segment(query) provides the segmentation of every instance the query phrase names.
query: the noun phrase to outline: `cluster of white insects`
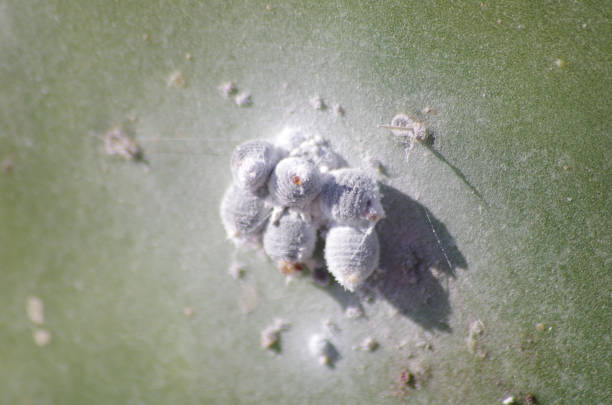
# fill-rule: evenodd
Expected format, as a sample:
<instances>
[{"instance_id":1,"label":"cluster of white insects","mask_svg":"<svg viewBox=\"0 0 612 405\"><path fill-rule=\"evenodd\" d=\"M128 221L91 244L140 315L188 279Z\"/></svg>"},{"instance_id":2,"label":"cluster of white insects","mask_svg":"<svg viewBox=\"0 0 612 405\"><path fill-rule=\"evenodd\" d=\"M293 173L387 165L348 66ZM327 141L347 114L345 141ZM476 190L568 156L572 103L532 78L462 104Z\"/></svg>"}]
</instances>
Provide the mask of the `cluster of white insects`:
<instances>
[{"instance_id":1,"label":"cluster of white insects","mask_svg":"<svg viewBox=\"0 0 612 405\"><path fill-rule=\"evenodd\" d=\"M252 140L239 145L232 154L231 167L233 182L224 195L221 205L221 218L229 237L239 244L245 242L263 242L263 250L279 267L284 274L292 275L305 267L316 265L313 256L318 236L325 240L324 257L327 269L342 286L353 292L377 269L379 258L379 243L375 228L376 223L385 215L376 181L363 171L346 167L344 160L320 136L309 136L298 129L286 128L273 140Z\"/></svg>"}]
</instances>

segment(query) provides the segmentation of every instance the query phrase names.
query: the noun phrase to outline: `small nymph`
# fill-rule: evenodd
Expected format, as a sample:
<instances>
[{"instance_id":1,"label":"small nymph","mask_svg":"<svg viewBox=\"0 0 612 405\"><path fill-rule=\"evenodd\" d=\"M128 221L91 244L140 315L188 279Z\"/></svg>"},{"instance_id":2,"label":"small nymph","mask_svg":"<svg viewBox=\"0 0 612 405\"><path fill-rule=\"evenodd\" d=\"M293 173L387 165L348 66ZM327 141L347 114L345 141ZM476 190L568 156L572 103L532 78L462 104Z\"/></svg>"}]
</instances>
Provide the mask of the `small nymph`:
<instances>
[{"instance_id":1,"label":"small nymph","mask_svg":"<svg viewBox=\"0 0 612 405\"><path fill-rule=\"evenodd\" d=\"M310 337L308 344L309 353L318 360L319 364L328 366L329 367L333 367L335 362L338 360L339 356L338 352L328 338L327 338L321 334L315 334Z\"/></svg>"},{"instance_id":2,"label":"small nymph","mask_svg":"<svg viewBox=\"0 0 612 405\"><path fill-rule=\"evenodd\" d=\"M367 173L357 169L338 169L330 172L330 176L323 186L320 199L320 209L323 214L332 225L347 225L355 227L366 228L371 226L384 217L384 211L380 199L380 195L377 184Z\"/></svg>"},{"instance_id":3,"label":"small nymph","mask_svg":"<svg viewBox=\"0 0 612 405\"><path fill-rule=\"evenodd\" d=\"M424 122L405 114L400 113L394 116L390 125L381 125L381 127L389 129L395 136L408 138L411 142L411 149L413 145L413 140L422 143L427 143L431 141L431 134Z\"/></svg>"},{"instance_id":4,"label":"small nymph","mask_svg":"<svg viewBox=\"0 0 612 405\"><path fill-rule=\"evenodd\" d=\"M265 184L279 159L277 151L273 145L268 142L260 140L252 140L241 144L234 150L231 160L231 169L234 180L237 186L253 192Z\"/></svg>"},{"instance_id":5,"label":"small nymph","mask_svg":"<svg viewBox=\"0 0 612 405\"><path fill-rule=\"evenodd\" d=\"M351 292L361 285L374 271L378 267L380 246L379 241L374 227L364 230L346 226L337 226L331 228L327 234L325 248L325 258L329 271L341 285Z\"/></svg>"},{"instance_id":6,"label":"small nymph","mask_svg":"<svg viewBox=\"0 0 612 405\"><path fill-rule=\"evenodd\" d=\"M118 127L114 127L101 137L104 142L105 150L108 155L115 155L127 160L141 160L143 157L143 151L141 147L134 138L130 136Z\"/></svg>"}]
</instances>

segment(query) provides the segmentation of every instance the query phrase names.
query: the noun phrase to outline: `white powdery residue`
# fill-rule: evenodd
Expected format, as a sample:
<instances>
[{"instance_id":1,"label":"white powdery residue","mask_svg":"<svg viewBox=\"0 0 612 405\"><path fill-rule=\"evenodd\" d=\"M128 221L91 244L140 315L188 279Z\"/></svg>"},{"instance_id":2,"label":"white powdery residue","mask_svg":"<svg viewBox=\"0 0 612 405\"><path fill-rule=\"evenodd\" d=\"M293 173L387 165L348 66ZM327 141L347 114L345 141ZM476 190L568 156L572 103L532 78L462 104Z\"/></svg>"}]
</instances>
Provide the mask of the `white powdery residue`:
<instances>
[{"instance_id":1,"label":"white powdery residue","mask_svg":"<svg viewBox=\"0 0 612 405\"><path fill-rule=\"evenodd\" d=\"M375 339L371 337L366 337L362 342L360 346L362 350L369 351L371 352L374 351L378 348L379 344Z\"/></svg>"},{"instance_id":2,"label":"white powdery residue","mask_svg":"<svg viewBox=\"0 0 612 405\"><path fill-rule=\"evenodd\" d=\"M241 313L246 314L251 312L257 307L259 299L258 296L257 291L254 286L247 286L242 289L241 295L239 297L238 302L239 308Z\"/></svg>"},{"instance_id":3,"label":"white powdery residue","mask_svg":"<svg viewBox=\"0 0 612 405\"><path fill-rule=\"evenodd\" d=\"M316 334L311 336L308 343L308 347L310 352L312 356L316 358L321 365L326 365L331 366L337 356L335 349L330 341L324 336L320 334Z\"/></svg>"},{"instance_id":4,"label":"white powdery residue","mask_svg":"<svg viewBox=\"0 0 612 405\"><path fill-rule=\"evenodd\" d=\"M341 331L337 324L335 323L330 319L327 319L323 321L323 326L326 332L331 335L336 335L340 333Z\"/></svg>"},{"instance_id":5,"label":"white powdery residue","mask_svg":"<svg viewBox=\"0 0 612 405\"><path fill-rule=\"evenodd\" d=\"M312 97L309 101L310 105L316 110L318 110L320 111L325 109L326 107L325 103L321 97L317 95L317 96Z\"/></svg>"},{"instance_id":6,"label":"white powdery residue","mask_svg":"<svg viewBox=\"0 0 612 405\"><path fill-rule=\"evenodd\" d=\"M483 346L481 341L485 331L484 326L481 320L476 320L471 323L469 327L468 335L466 339L466 342L469 352L475 355L480 358L486 358L487 353Z\"/></svg>"},{"instance_id":7,"label":"white powdery residue","mask_svg":"<svg viewBox=\"0 0 612 405\"><path fill-rule=\"evenodd\" d=\"M252 140L239 145L232 154L231 164L233 183L226 192L221 202L221 218L228 237L238 244L246 240L263 244L263 252L276 263L282 273L290 276L302 274L302 269L325 269L316 274L315 281L326 283L331 274L346 288L353 291L362 284L376 268L378 262L379 244L374 226L384 215L376 180L366 172L355 169L346 169L347 163L322 136L297 128L285 127L271 143L265 140ZM325 260L328 271L317 263L311 263L318 235L325 238ZM234 267L229 272L235 277L240 277L240 271ZM348 213L345 207L356 208Z\"/></svg>"},{"instance_id":8,"label":"white powdery residue","mask_svg":"<svg viewBox=\"0 0 612 405\"><path fill-rule=\"evenodd\" d=\"M106 154L113 156L118 156L126 160L137 160L143 157L143 151L140 145L130 136L123 131L118 127L114 127L102 136L104 143Z\"/></svg>"},{"instance_id":9,"label":"white powdery residue","mask_svg":"<svg viewBox=\"0 0 612 405\"><path fill-rule=\"evenodd\" d=\"M34 333L33 337L35 342L38 346L44 346L48 345L51 341L51 334L47 330L39 329L34 332Z\"/></svg>"},{"instance_id":10,"label":"white powdery residue","mask_svg":"<svg viewBox=\"0 0 612 405\"><path fill-rule=\"evenodd\" d=\"M343 107L339 104L338 103L334 103L332 107L332 110L336 116L343 116L345 115L345 111Z\"/></svg>"},{"instance_id":11,"label":"white powdery residue","mask_svg":"<svg viewBox=\"0 0 612 405\"><path fill-rule=\"evenodd\" d=\"M235 95L237 92L237 87L235 83L231 81L223 83L219 86L219 90L221 94L224 98L228 98L231 96Z\"/></svg>"},{"instance_id":12,"label":"white powdery residue","mask_svg":"<svg viewBox=\"0 0 612 405\"><path fill-rule=\"evenodd\" d=\"M0 171L2 171L4 173L9 173L13 170L14 166L14 162L12 158L10 157L6 157L2 162L0 165Z\"/></svg>"},{"instance_id":13,"label":"white powdery residue","mask_svg":"<svg viewBox=\"0 0 612 405\"><path fill-rule=\"evenodd\" d=\"M167 83L169 87L180 88L184 88L186 85L186 81L184 75L179 71L174 71L169 77L167 81Z\"/></svg>"},{"instance_id":14,"label":"white powdery residue","mask_svg":"<svg viewBox=\"0 0 612 405\"><path fill-rule=\"evenodd\" d=\"M253 104L252 100L251 95L249 92L242 92L238 94L237 94L235 98L235 103L240 107L247 107Z\"/></svg>"},{"instance_id":15,"label":"white powdery residue","mask_svg":"<svg viewBox=\"0 0 612 405\"><path fill-rule=\"evenodd\" d=\"M31 322L37 325L40 325L44 323L44 306L43 301L39 298L35 296L31 296L27 298L27 304L26 306L28 318L29 318Z\"/></svg>"},{"instance_id":16,"label":"white powdery residue","mask_svg":"<svg viewBox=\"0 0 612 405\"><path fill-rule=\"evenodd\" d=\"M246 273L245 267L243 263L237 262L233 262L230 266L228 270L229 274L235 279L240 279L244 277Z\"/></svg>"},{"instance_id":17,"label":"white powdery residue","mask_svg":"<svg viewBox=\"0 0 612 405\"><path fill-rule=\"evenodd\" d=\"M265 349L280 351L280 336L281 332L286 331L290 328L290 323L280 318L276 318L273 323L267 327L261 332L260 341L261 347Z\"/></svg>"},{"instance_id":18,"label":"white powdery residue","mask_svg":"<svg viewBox=\"0 0 612 405\"><path fill-rule=\"evenodd\" d=\"M345 312L345 316L350 319L355 319L359 318L363 316L363 312L359 306L350 306L346 308Z\"/></svg>"}]
</instances>

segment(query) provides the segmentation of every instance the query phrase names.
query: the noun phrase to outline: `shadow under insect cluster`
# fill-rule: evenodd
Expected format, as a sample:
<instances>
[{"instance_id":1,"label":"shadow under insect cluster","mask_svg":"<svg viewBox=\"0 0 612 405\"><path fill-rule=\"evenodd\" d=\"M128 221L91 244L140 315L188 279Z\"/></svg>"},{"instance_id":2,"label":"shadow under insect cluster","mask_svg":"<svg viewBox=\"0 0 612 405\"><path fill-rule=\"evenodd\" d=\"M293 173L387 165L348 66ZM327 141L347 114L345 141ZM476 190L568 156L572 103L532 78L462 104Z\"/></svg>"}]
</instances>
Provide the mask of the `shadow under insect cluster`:
<instances>
[{"instance_id":1,"label":"shadow under insect cluster","mask_svg":"<svg viewBox=\"0 0 612 405\"><path fill-rule=\"evenodd\" d=\"M380 241L380 252L379 271L370 277L355 294L349 293L337 284L330 285L326 290L344 307L359 305L365 300L386 300L397 309L400 314L412 320L428 330L451 331L447 321L451 311L445 280L455 277L456 268L467 268L466 260L456 246L453 238L442 223L437 220L425 207L398 190L389 186L381 185L382 202L386 215L376 226Z\"/></svg>"}]
</instances>

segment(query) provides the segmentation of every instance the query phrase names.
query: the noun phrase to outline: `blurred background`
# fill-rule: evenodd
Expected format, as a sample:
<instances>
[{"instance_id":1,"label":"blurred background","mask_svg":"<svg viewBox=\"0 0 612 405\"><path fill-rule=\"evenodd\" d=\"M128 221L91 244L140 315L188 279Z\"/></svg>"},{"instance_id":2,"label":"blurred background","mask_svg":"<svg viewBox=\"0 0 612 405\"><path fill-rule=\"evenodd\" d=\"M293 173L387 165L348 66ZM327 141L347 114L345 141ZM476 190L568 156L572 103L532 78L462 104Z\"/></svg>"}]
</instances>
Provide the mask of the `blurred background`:
<instances>
[{"instance_id":1,"label":"blurred background","mask_svg":"<svg viewBox=\"0 0 612 405\"><path fill-rule=\"evenodd\" d=\"M611 118L612 7L607 2L379 1L313 1L148 1L1 1L0 15L0 402L8 404L150 404L255 403L259 404L396 403L495 404L513 397L517 404L610 404L611 247ZM326 137L351 166L366 169L380 182L389 219L379 225L385 269L359 294L348 294L335 284L323 288L305 277L288 284L272 263L256 251L235 251L219 220L219 202L230 181L229 158L234 147L245 140L275 135L288 124ZM383 128L398 113L414 114L434 133L433 144L412 147ZM340 356L332 367L321 366L307 349L310 336L326 333ZM142 159L109 154L104 141L115 130L142 147ZM260 333L278 317L290 323L276 353L260 348ZM239 107L234 97L224 97L219 87L231 80L252 103ZM367 337L379 343L373 352L361 346ZM244 274L236 280L229 271L237 262ZM320 96L327 108L313 109L314 98Z\"/></svg>"}]
</instances>

